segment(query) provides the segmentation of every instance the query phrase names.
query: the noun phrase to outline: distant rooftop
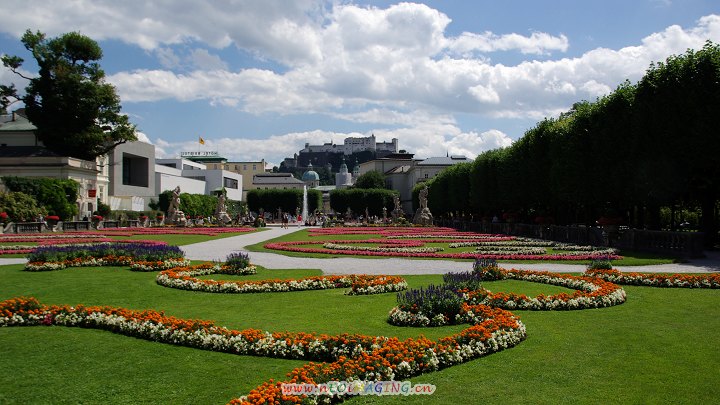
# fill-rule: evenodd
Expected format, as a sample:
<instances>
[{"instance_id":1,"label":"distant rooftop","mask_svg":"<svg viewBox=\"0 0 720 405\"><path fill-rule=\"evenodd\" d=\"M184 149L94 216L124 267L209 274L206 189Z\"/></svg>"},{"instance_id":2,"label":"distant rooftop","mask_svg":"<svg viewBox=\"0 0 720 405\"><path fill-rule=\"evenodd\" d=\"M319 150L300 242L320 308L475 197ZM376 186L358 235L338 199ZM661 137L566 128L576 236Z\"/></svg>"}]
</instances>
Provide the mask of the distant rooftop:
<instances>
[{"instance_id":1,"label":"distant rooftop","mask_svg":"<svg viewBox=\"0 0 720 405\"><path fill-rule=\"evenodd\" d=\"M418 163L418 165L442 165L444 166L458 164L456 163L472 162L472 160L467 158L464 156L456 155L451 156L441 157L432 157L424 160Z\"/></svg>"},{"instance_id":2,"label":"distant rooftop","mask_svg":"<svg viewBox=\"0 0 720 405\"><path fill-rule=\"evenodd\" d=\"M305 184L300 180L295 178L289 173L265 173L261 174L257 174L253 176L253 184Z\"/></svg>"},{"instance_id":3,"label":"distant rooftop","mask_svg":"<svg viewBox=\"0 0 720 405\"><path fill-rule=\"evenodd\" d=\"M33 131L38 128L30 122L25 115L24 109L18 109L11 114L4 116L0 120L0 131L14 132L27 131Z\"/></svg>"}]
</instances>

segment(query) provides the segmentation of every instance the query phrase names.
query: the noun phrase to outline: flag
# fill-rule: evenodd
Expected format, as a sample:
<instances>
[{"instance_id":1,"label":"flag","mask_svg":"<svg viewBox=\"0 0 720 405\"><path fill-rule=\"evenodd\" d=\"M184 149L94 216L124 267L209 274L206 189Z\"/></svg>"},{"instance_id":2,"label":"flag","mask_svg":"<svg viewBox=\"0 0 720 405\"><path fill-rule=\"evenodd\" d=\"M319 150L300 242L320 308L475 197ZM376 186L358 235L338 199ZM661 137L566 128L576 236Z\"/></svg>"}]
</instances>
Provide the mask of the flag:
<instances>
[{"instance_id":1,"label":"flag","mask_svg":"<svg viewBox=\"0 0 720 405\"><path fill-rule=\"evenodd\" d=\"M203 145L205 144L205 140L201 137L199 137L199 142L202 146Z\"/></svg>"}]
</instances>

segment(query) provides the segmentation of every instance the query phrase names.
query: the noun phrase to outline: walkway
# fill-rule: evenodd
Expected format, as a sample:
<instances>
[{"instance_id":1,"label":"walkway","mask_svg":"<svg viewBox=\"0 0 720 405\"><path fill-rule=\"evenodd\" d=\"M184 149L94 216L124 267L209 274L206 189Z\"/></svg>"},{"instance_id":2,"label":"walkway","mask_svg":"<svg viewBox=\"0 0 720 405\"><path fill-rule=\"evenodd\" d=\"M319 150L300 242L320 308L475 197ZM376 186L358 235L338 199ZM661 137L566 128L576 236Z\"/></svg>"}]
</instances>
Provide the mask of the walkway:
<instances>
[{"instance_id":1,"label":"walkway","mask_svg":"<svg viewBox=\"0 0 720 405\"><path fill-rule=\"evenodd\" d=\"M188 245L181 247L188 258L195 260L216 260L223 261L228 254L239 251L249 253L252 263L271 269L288 269L297 268L322 270L326 274L386 274L391 275L414 274L438 274L471 270L471 263L442 260L430 260L391 258L331 258L325 259L292 257L272 253L248 252L244 247L282 236L297 231L298 228L285 229L270 227L263 231ZM691 273L720 272L720 254L714 252L706 258L694 260L690 263L640 266L618 267L620 271L628 272ZM520 269L579 273L585 270L585 265L543 263L529 264L500 263L501 267Z\"/></svg>"}]
</instances>

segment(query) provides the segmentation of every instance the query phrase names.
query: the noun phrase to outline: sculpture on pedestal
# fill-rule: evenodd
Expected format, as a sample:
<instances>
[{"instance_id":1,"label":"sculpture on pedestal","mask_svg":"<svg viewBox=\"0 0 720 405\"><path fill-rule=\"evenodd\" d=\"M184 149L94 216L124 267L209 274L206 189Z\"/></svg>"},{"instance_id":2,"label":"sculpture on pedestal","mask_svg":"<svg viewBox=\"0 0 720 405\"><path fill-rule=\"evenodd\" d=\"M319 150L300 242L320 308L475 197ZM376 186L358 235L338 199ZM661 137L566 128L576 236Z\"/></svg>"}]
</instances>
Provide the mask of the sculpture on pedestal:
<instances>
[{"instance_id":1,"label":"sculpture on pedestal","mask_svg":"<svg viewBox=\"0 0 720 405\"><path fill-rule=\"evenodd\" d=\"M413 223L419 225L423 225L428 226L433 225L433 217L427 205L429 191L427 185L420 190L419 195L419 207L417 210L413 219Z\"/></svg>"},{"instance_id":2,"label":"sculpture on pedestal","mask_svg":"<svg viewBox=\"0 0 720 405\"><path fill-rule=\"evenodd\" d=\"M226 211L226 198L224 193L220 193L218 196L218 204L216 208L215 215L220 225L226 225L232 221L231 217L230 217Z\"/></svg>"}]
</instances>

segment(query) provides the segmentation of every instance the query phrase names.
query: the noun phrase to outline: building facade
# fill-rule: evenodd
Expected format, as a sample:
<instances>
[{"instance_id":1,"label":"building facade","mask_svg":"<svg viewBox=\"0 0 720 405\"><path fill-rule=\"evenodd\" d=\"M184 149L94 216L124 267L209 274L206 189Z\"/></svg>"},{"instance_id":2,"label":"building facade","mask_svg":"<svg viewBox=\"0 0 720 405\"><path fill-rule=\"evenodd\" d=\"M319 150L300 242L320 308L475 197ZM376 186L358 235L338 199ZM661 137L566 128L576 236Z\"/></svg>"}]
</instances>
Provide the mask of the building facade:
<instances>
[{"instance_id":1,"label":"building facade","mask_svg":"<svg viewBox=\"0 0 720 405\"><path fill-rule=\"evenodd\" d=\"M232 171L220 169L209 169L205 164L182 158L173 158L171 159L157 159L155 172L156 182L156 196L166 190L172 190L179 185L182 192L193 194L213 195L224 188L227 194L227 198L238 201L244 201L243 192L243 176Z\"/></svg>"},{"instance_id":2,"label":"building facade","mask_svg":"<svg viewBox=\"0 0 720 405\"><path fill-rule=\"evenodd\" d=\"M231 161L210 163L206 163L207 169L224 170L240 174L243 179L242 190L243 188L243 200L245 200L247 196L247 192L253 188L253 177L258 174L262 174L266 172L266 163L264 159L257 161Z\"/></svg>"}]
</instances>

